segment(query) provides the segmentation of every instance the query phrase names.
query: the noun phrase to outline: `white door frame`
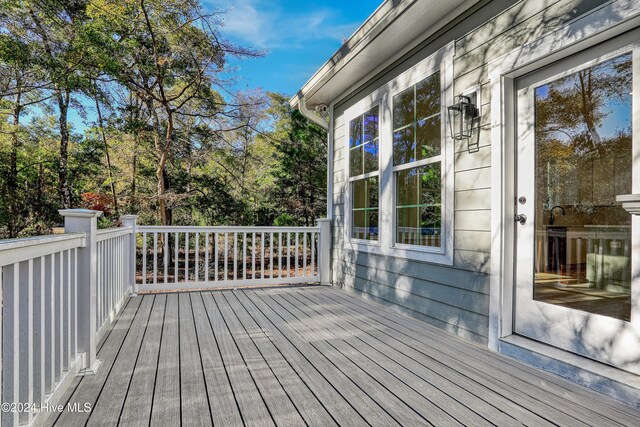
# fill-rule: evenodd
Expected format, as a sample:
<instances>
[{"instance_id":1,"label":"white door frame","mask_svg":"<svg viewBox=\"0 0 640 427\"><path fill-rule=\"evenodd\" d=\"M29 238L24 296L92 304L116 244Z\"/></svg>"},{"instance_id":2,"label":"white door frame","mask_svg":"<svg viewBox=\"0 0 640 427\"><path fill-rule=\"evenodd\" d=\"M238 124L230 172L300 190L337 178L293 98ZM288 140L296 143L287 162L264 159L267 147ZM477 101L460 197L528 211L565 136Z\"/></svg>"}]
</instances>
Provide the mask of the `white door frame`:
<instances>
[{"instance_id":1,"label":"white door frame","mask_svg":"<svg viewBox=\"0 0 640 427\"><path fill-rule=\"evenodd\" d=\"M491 161L492 169L491 230L492 242L491 251L489 329L488 343L491 350L500 351L500 340L513 334L514 283L515 199L514 151L515 147L515 79L523 75L602 42L623 34L630 30L640 27L640 8L636 0L615 0L591 11L562 27L489 63L488 67L491 92ZM621 37L629 37L629 45L638 40L637 34L626 34Z\"/></svg>"}]
</instances>

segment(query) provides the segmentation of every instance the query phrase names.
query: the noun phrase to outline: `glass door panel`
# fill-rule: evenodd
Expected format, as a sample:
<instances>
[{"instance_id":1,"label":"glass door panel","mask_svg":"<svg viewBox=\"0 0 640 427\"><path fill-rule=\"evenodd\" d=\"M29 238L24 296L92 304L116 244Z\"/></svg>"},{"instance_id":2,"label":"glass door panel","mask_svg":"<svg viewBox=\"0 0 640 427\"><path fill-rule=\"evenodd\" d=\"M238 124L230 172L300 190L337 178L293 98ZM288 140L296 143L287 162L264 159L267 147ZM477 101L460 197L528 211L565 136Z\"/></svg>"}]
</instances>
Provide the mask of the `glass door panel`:
<instances>
[{"instance_id":1,"label":"glass door panel","mask_svg":"<svg viewBox=\"0 0 640 427\"><path fill-rule=\"evenodd\" d=\"M631 310L631 215L616 202L616 195L632 193L632 55L628 53L535 87L534 94L535 185L535 235L533 296L534 300L629 321Z\"/></svg>"},{"instance_id":2,"label":"glass door panel","mask_svg":"<svg viewBox=\"0 0 640 427\"><path fill-rule=\"evenodd\" d=\"M617 196L640 193L640 157L640 97L640 51L634 46L621 47L622 42L613 40L516 79L516 212L518 216L515 232L514 332L547 344L640 374L640 235L640 216L628 213L617 200Z\"/></svg>"}]
</instances>

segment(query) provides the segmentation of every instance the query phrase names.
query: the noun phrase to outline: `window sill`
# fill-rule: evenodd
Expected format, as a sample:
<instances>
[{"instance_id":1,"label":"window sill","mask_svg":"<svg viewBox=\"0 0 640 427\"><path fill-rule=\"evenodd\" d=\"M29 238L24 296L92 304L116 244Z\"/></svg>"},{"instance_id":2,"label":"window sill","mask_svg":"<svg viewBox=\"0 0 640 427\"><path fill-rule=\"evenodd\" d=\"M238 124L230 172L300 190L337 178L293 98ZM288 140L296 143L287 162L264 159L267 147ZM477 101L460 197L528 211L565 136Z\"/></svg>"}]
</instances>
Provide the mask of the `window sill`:
<instances>
[{"instance_id":1,"label":"window sill","mask_svg":"<svg viewBox=\"0 0 640 427\"><path fill-rule=\"evenodd\" d=\"M356 252L360 252L405 259L416 261L436 264L449 266L453 266L453 249L448 253L441 249L435 251L430 248L424 248L411 245L384 247L378 242L372 243L360 240L345 240L344 249Z\"/></svg>"}]
</instances>

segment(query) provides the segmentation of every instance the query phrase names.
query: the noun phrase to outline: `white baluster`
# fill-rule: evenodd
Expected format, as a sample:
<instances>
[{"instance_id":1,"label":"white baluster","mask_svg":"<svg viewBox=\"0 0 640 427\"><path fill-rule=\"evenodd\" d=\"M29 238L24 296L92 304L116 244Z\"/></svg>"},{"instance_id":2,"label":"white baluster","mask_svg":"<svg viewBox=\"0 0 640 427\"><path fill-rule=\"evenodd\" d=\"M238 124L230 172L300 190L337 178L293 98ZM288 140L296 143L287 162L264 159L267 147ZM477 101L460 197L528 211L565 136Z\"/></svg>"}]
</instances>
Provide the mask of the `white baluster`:
<instances>
[{"instance_id":1,"label":"white baluster","mask_svg":"<svg viewBox=\"0 0 640 427\"><path fill-rule=\"evenodd\" d=\"M158 283L158 233L153 233L153 283L154 285Z\"/></svg>"},{"instance_id":2,"label":"white baluster","mask_svg":"<svg viewBox=\"0 0 640 427\"><path fill-rule=\"evenodd\" d=\"M143 255L142 261L143 265L142 266L142 284L146 286L147 280L147 271L146 267L147 255L147 233L143 231L143 242L142 257Z\"/></svg>"},{"instance_id":3,"label":"white baluster","mask_svg":"<svg viewBox=\"0 0 640 427\"><path fill-rule=\"evenodd\" d=\"M189 234L187 231L185 234L185 272L184 276L185 282L189 282L190 278L189 269L189 257L190 253L189 248Z\"/></svg>"},{"instance_id":4,"label":"white baluster","mask_svg":"<svg viewBox=\"0 0 640 427\"><path fill-rule=\"evenodd\" d=\"M307 277L308 276L307 271L307 233L308 235L307 231L303 232L303 277Z\"/></svg>"},{"instance_id":5,"label":"white baluster","mask_svg":"<svg viewBox=\"0 0 640 427\"><path fill-rule=\"evenodd\" d=\"M169 235L166 231L164 234L164 249L163 253L164 273L164 283L167 284L168 282L168 278L169 250Z\"/></svg>"},{"instance_id":6,"label":"white baluster","mask_svg":"<svg viewBox=\"0 0 640 427\"><path fill-rule=\"evenodd\" d=\"M205 263L204 280L205 282L209 282L209 233L205 231Z\"/></svg>"},{"instance_id":7,"label":"white baluster","mask_svg":"<svg viewBox=\"0 0 640 427\"><path fill-rule=\"evenodd\" d=\"M199 255L200 250L199 243L199 234L197 231L195 234L195 270L194 274L195 278L195 282L199 282L199 261L200 253Z\"/></svg>"},{"instance_id":8,"label":"white baluster","mask_svg":"<svg viewBox=\"0 0 640 427\"><path fill-rule=\"evenodd\" d=\"M178 284L179 278L179 233L177 232L175 233L174 234L174 283Z\"/></svg>"},{"instance_id":9,"label":"white baluster","mask_svg":"<svg viewBox=\"0 0 640 427\"><path fill-rule=\"evenodd\" d=\"M223 256L224 266L224 275L223 280L226 282L228 279L228 234L226 231L224 234L224 252Z\"/></svg>"},{"instance_id":10,"label":"white baluster","mask_svg":"<svg viewBox=\"0 0 640 427\"><path fill-rule=\"evenodd\" d=\"M264 261L265 253L265 234L263 231L261 234L260 246L261 256L261 272L260 279L264 279L264 271L265 265Z\"/></svg>"}]
</instances>

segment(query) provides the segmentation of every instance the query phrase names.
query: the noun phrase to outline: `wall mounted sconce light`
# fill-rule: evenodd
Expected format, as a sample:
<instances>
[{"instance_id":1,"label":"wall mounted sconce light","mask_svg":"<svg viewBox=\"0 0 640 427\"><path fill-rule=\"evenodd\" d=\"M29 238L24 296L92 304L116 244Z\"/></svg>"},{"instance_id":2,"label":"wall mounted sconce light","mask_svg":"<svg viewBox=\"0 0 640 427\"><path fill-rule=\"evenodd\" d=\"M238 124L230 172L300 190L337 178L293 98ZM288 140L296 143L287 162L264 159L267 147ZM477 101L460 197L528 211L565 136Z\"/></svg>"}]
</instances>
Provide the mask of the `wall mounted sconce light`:
<instances>
[{"instance_id":1,"label":"wall mounted sconce light","mask_svg":"<svg viewBox=\"0 0 640 427\"><path fill-rule=\"evenodd\" d=\"M479 151L479 129L480 119L479 110L474 101L477 99L477 92L467 95L459 95L456 103L448 107L448 112L451 135L454 140L467 140L467 146L469 153Z\"/></svg>"}]
</instances>

